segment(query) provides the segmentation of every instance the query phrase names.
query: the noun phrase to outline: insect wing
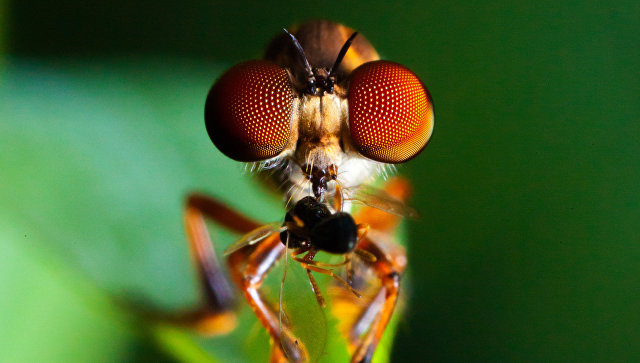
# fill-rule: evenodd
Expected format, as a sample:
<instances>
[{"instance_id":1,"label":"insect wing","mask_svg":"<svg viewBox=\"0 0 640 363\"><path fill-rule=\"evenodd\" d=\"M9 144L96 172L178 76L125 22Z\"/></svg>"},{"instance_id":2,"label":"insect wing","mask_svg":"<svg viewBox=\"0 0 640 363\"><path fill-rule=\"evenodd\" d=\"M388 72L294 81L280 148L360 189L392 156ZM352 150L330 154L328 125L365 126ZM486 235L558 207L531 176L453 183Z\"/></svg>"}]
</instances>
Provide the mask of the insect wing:
<instances>
[{"instance_id":1,"label":"insect wing","mask_svg":"<svg viewBox=\"0 0 640 363\"><path fill-rule=\"evenodd\" d=\"M261 241L266 238L273 233L281 231L283 227L278 223L272 223L264 225L253 230L234 242L225 249L224 254L226 256L238 250L247 246L253 245Z\"/></svg>"},{"instance_id":2,"label":"insect wing","mask_svg":"<svg viewBox=\"0 0 640 363\"><path fill-rule=\"evenodd\" d=\"M383 190L368 186L361 186L345 190L345 200L356 202L381 210L385 212L403 217L412 218L418 218L419 214L416 210L410 207L403 202L391 196Z\"/></svg>"}]
</instances>

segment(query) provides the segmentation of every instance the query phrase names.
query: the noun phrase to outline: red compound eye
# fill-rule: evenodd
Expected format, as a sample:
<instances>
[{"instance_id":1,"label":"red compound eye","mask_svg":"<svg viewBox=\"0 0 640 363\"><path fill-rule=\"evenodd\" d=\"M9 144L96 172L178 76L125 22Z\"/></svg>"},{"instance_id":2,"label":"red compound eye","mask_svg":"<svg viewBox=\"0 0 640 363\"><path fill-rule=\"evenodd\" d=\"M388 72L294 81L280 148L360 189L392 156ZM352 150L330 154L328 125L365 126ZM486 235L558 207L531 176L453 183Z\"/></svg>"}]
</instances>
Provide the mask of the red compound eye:
<instances>
[{"instance_id":1,"label":"red compound eye","mask_svg":"<svg viewBox=\"0 0 640 363\"><path fill-rule=\"evenodd\" d=\"M273 63L266 61L249 61L235 66L222 75L209 92L205 106L205 125L210 138L217 148L230 158L240 161L256 161L269 159L280 154L288 142L291 130L291 124L293 93L286 71Z\"/></svg>"},{"instance_id":2,"label":"red compound eye","mask_svg":"<svg viewBox=\"0 0 640 363\"><path fill-rule=\"evenodd\" d=\"M354 70L351 76L348 99L349 109L349 124L352 140L355 146L362 155L371 159L387 163L402 163L418 155L430 138L433 128L433 110L431 100L427 90L417 76L407 68L399 64L387 61L376 61L366 63Z\"/></svg>"}]
</instances>

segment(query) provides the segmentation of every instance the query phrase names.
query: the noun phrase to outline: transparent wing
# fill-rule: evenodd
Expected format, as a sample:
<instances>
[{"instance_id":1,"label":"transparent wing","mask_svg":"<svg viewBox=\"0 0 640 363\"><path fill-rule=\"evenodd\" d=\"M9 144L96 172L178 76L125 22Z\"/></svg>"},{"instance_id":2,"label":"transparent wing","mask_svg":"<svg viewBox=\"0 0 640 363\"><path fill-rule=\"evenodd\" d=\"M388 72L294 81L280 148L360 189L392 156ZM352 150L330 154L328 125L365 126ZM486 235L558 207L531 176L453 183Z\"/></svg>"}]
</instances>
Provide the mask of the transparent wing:
<instances>
[{"instance_id":1,"label":"transparent wing","mask_svg":"<svg viewBox=\"0 0 640 363\"><path fill-rule=\"evenodd\" d=\"M234 242L225 249L224 254L226 256L244 247L252 245L257 243L264 239L273 233L276 232L285 230L285 227L282 227L281 224L276 222L264 225L253 230Z\"/></svg>"},{"instance_id":2,"label":"transparent wing","mask_svg":"<svg viewBox=\"0 0 640 363\"><path fill-rule=\"evenodd\" d=\"M403 202L389 195L388 193L381 189L380 189L365 185L351 188L343 189L343 194L344 200L362 204L381 210L385 212L403 217L412 218L418 218L419 214L416 210L410 207Z\"/></svg>"}]
</instances>

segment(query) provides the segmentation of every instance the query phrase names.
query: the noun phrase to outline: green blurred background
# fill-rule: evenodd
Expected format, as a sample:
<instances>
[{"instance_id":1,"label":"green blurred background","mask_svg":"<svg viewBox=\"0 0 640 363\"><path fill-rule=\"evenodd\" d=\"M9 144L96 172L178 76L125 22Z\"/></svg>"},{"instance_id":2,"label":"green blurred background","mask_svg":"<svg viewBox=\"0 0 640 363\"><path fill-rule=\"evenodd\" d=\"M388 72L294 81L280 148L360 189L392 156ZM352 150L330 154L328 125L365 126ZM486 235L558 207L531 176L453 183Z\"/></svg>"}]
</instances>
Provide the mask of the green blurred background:
<instances>
[{"instance_id":1,"label":"green blurred background","mask_svg":"<svg viewBox=\"0 0 640 363\"><path fill-rule=\"evenodd\" d=\"M209 87L222 70L239 61L260 57L265 43L283 27L311 18L330 18L362 31L385 58L407 65L422 78L434 98L436 113L434 137L422 155L399 169L415 186L414 204L424 217L409 224L410 287L409 304L399 326L391 361L636 361L640 359L640 85L640 3L636 1L452 1L282 2L154 1L0 0L0 362L171 360L164 348L114 306L108 296L127 292L166 308L184 306L196 301L196 289L181 226L182 200L187 191L198 190L215 195L256 218L269 222L283 216L277 200L244 174L241 166L223 157L209 142L202 123L203 103ZM263 360L231 338L211 343L222 361Z\"/></svg>"}]
</instances>

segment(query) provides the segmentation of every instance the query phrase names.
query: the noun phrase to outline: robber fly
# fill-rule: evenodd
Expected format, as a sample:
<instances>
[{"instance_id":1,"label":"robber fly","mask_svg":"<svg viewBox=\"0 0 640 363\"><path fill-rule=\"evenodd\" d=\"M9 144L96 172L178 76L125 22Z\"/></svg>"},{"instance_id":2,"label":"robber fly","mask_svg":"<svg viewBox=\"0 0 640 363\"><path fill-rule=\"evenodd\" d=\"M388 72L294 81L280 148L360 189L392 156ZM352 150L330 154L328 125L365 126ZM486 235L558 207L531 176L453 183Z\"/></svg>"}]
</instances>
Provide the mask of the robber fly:
<instances>
[{"instance_id":1,"label":"robber fly","mask_svg":"<svg viewBox=\"0 0 640 363\"><path fill-rule=\"evenodd\" d=\"M203 286L205 300L201 308L181 316L180 320L208 333L226 331L234 326L234 294L219 266L208 235L205 218L243 236L225 251L230 276L272 339L271 361L312 361L318 359L308 349L313 341L298 339L292 325L305 323L291 320L283 310L282 294L279 302L269 301L260 289L267 275L278 261L289 258L305 270L319 306L327 306L313 273L328 275L348 297L335 303L359 299L366 288L366 270L379 282L366 305L341 322L353 363L370 361L392 315L398 298L401 275L406 265L405 250L393 243L392 235L401 217L415 213L403 203L410 186L403 179L389 178L381 189L371 188L371 183L386 173L391 165L405 162L419 154L430 139L433 127L432 97L414 72L399 64L382 60L367 40L352 29L329 21L312 21L280 34L268 46L263 60L248 61L232 67L215 82L208 95L205 107L206 129L214 145L229 158L248 163L262 178L281 190L287 211L283 222L266 225L255 221L204 195L195 194L188 197L185 215L186 231ZM343 261L331 263L314 259L320 253L341 256ZM356 203L364 205L354 210Z\"/></svg>"}]
</instances>

